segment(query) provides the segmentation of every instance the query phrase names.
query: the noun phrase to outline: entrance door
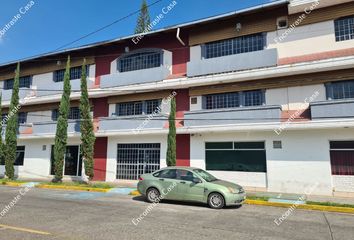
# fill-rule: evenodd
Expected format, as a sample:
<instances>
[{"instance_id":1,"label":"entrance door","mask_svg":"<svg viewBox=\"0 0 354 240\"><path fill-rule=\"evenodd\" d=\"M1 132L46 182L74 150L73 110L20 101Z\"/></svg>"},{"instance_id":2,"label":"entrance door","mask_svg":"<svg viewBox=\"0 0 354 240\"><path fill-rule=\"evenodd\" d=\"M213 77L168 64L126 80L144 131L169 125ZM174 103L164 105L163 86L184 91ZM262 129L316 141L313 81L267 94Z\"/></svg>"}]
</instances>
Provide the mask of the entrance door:
<instances>
[{"instance_id":1,"label":"entrance door","mask_svg":"<svg viewBox=\"0 0 354 240\"><path fill-rule=\"evenodd\" d=\"M74 146L67 146L66 149L64 163L64 175L69 176L81 176L82 168L82 159L80 153L80 149L78 145ZM52 146L51 163L52 161L51 174L54 175L54 146Z\"/></svg>"},{"instance_id":2,"label":"entrance door","mask_svg":"<svg viewBox=\"0 0 354 240\"><path fill-rule=\"evenodd\" d=\"M117 149L117 173L116 175L117 179L134 180L138 180L139 176L145 173L150 173L160 169L160 143L154 143L152 144L148 143L142 144L118 144Z\"/></svg>"}]
</instances>

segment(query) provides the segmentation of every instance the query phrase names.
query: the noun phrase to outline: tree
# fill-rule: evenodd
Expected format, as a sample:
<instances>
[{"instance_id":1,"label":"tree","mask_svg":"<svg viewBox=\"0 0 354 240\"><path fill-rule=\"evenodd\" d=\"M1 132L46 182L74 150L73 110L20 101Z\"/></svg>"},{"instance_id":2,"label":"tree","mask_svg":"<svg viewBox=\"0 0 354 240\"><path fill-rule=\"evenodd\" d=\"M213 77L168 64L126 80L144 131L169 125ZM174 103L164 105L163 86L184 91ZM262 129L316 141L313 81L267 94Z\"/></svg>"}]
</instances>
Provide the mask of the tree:
<instances>
[{"instance_id":1,"label":"tree","mask_svg":"<svg viewBox=\"0 0 354 240\"><path fill-rule=\"evenodd\" d=\"M84 164L85 175L88 176L90 181L94 178L94 146L95 140L94 129L91 114L91 109L88 92L87 86L86 65L86 61L84 58L84 62L82 67L81 86L80 110L80 114L81 122L80 120L81 141L82 143L81 148L81 152Z\"/></svg>"},{"instance_id":2,"label":"tree","mask_svg":"<svg viewBox=\"0 0 354 240\"><path fill-rule=\"evenodd\" d=\"M4 163L4 146L2 137L3 131L2 132L3 128L2 109L2 96L0 93L0 165L3 165Z\"/></svg>"},{"instance_id":3,"label":"tree","mask_svg":"<svg viewBox=\"0 0 354 240\"><path fill-rule=\"evenodd\" d=\"M137 22L136 28L135 30L135 34L137 34L147 32L151 30L149 24L150 26L150 18L148 8L146 1L147 0L143 0L141 7L141 9Z\"/></svg>"},{"instance_id":4,"label":"tree","mask_svg":"<svg viewBox=\"0 0 354 240\"><path fill-rule=\"evenodd\" d=\"M63 177L63 169L67 142L67 138L68 118L70 107L70 96L71 92L70 77L70 57L69 55L67 62L66 68L64 76L64 83L63 92L59 108L59 115L57 121L57 126L55 138L54 153L54 171L55 175L53 181L54 182L61 182Z\"/></svg>"},{"instance_id":5,"label":"tree","mask_svg":"<svg viewBox=\"0 0 354 240\"><path fill-rule=\"evenodd\" d=\"M19 98L19 84L20 68L20 64L18 63L15 75L14 83L13 87L11 100L6 127L5 136L5 174L8 178L13 180L15 178L14 171L14 163L16 159L17 142L18 120Z\"/></svg>"},{"instance_id":6,"label":"tree","mask_svg":"<svg viewBox=\"0 0 354 240\"><path fill-rule=\"evenodd\" d=\"M175 166L176 164L176 126L175 122L176 116L176 100L174 96L171 100L171 106L169 118L169 131L167 141L167 146L166 161L168 166Z\"/></svg>"}]
</instances>

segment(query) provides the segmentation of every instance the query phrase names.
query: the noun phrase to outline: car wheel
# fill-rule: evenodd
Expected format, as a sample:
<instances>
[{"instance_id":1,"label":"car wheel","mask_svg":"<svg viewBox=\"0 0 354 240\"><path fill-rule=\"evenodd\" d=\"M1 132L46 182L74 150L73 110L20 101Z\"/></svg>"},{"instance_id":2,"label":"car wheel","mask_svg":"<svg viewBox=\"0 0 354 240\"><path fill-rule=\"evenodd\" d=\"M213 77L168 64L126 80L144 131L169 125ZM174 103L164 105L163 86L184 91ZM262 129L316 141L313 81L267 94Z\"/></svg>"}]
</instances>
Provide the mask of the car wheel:
<instances>
[{"instance_id":1,"label":"car wheel","mask_svg":"<svg viewBox=\"0 0 354 240\"><path fill-rule=\"evenodd\" d=\"M225 203L224 197L221 194L217 193L211 193L208 198L208 204L211 208L216 209L220 209L224 207Z\"/></svg>"},{"instance_id":2,"label":"car wheel","mask_svg":"<svg viewBox=\"0 0 354 240\"><path fill-rule=\"evenodd\" d=\"M147 201L151 203L156 202L158 202L160 199L160 192L155 188L149 188L147 191L146 195L147 197L146 196Z\"/></svg>"}]
</instances>

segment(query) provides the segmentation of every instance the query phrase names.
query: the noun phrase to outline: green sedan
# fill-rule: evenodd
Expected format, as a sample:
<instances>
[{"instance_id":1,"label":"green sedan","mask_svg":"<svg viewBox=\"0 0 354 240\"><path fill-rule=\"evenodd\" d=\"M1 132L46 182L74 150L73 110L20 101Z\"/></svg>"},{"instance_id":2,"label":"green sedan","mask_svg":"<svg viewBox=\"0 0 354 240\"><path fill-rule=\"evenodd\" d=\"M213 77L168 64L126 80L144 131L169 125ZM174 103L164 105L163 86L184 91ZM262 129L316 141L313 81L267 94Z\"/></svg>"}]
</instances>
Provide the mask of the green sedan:
<instances>
[{"instance_id":1,"label":"green sedan","mask_svg":"<svg viewBox=\"0 0 354 240\"><path fill-rule=\"evenodd\" d=\"M164 199L182 201L189 201L207 203L211 208L220 209L226 206L241 206L246 198L245 190L239 185L229 182L217 179L212 175L201 169L190 167L168 167L149 174L144 174L140 176L138 186L138 191L145 197L148 202L158 202Z\"/></svg>"}]
</instances>

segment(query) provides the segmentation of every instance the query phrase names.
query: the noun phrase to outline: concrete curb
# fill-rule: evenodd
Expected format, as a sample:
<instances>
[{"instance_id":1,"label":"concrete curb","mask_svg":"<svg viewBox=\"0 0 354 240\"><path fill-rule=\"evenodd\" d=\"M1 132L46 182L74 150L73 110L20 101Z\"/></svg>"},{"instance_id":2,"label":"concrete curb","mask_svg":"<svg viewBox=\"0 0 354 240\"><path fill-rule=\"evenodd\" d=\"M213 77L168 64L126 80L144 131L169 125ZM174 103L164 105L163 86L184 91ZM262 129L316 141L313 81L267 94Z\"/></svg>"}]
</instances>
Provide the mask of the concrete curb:
<instances>
[{"instance_id":1,"label":"concrete curb","mask_svg":"<svg viewBox=\"0 0 354 240\"><path fill-rule=\"evenodd\" d=\"M7 183L2 183L2 185L14 187L20 187L24 184L26 183L21 183L9 182L5 182Z\"/></svg>"},{"instance_id":2,"label":"concrete curb","mask_svg":"<svg viewBox=\"0 0 354 240\"><path fill-rule=\"evenodd\" d=\"M310 210L324 211L331 212L347 213L354 214L354 208L340 207L329 206L317 205L313 205L299 204L301 205L296 205L296 208ZM294 206L294 204L278 203L264 201L258 200L252 200L246 199L245 203L247 204L254 205L270 206L279 207L290 208L288 207Z\"/></svg>"},{"instance_id":3,"label":"concrete curb","mask_svg":"<svg viewBox=\"0 0 354 240\"><path fill-rule=\"evenodd\" d=\"M38 185L37 184L36 188L47 189L52 189L69 190L80 191L97 192L103 192L105 193L110 191L112 189L96 188L85 187L75 186L70 186L52 185L40 185L42 184Z\"/></svg>"},{"instance_id":4,"label":"concrete curb","mask_svg":"<svg viewBox=\"0 0 354 240\"><path fill-rule=\"evenodd\" d=\"M135 196L139 196L142 195L138 192L140 191L135 190L133 191L132 191L128 194L130 195Z\"/></svg>"}]
</instances>

